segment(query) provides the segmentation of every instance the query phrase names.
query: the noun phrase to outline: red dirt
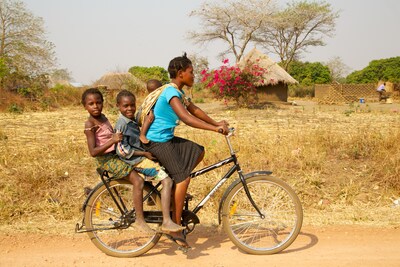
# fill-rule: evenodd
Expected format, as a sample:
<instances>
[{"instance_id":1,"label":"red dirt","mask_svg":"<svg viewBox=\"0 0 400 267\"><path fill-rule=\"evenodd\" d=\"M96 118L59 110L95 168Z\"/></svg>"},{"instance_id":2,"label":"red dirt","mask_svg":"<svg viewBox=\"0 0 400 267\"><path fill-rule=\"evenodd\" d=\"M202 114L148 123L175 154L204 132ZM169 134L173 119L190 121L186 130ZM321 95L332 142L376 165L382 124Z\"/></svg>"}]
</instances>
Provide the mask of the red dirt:
<instances>
[{"instance_id":1,"label":"red dirt","mask_svg":"<svg viewBox=\"0 0 400 267\"><path fill-rule=\"evenodd\" d=\"M201 266L329 266L400 266L400 256L398 246L400 239L400 227L383 228L356 226L339 226L303 227L302 231L295 242L287 249L279 254L263 256L258 256L246 254L238 250L222 231L215 227L208 227L198 226L194 232L188 236L188 241L194 248L185 255L172 243L164 237L154 248L144 255L134 258L116 258L105 255L93 245L85 234L76 234L68 236L54 236L35 234L0 234L0 266L120 266L182 266L186 264Z\"/></svg>"}]
</instances>

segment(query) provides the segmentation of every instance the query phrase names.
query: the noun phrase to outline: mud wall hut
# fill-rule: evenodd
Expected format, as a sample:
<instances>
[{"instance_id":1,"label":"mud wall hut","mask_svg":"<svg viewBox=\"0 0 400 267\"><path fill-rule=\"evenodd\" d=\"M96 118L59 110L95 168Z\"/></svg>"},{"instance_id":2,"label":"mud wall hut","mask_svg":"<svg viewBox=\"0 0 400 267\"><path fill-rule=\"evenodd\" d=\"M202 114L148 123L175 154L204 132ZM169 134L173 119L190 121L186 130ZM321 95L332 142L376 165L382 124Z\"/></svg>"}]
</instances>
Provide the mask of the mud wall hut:
<instances>
[{"instance_id":1,"label":"mud wall hut","mask_svg":"<svg viewBox=\"0 0 400 267\"><path fill-rule=\"evenodd\" d=\"M254 48L239 62L239 67L244 67L250 64L257 64L268 71L263 75L263 83L256 84L257 88L257 96L260 101L278 101L287 102L288 96L288 85L299 83L291 76L281 67L275 62L266 55Z\"/></svg>"}]
</instances>

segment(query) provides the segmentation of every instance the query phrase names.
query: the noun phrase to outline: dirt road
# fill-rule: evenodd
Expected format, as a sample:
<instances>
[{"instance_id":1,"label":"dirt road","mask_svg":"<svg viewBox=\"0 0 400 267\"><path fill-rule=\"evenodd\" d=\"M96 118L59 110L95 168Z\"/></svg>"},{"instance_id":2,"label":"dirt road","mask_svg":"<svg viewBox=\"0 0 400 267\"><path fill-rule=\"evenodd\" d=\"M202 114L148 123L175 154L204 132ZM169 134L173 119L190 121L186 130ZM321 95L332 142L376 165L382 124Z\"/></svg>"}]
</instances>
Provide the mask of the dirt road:
<instances>
[{"instance_id":1,"label":"dirt road","mask_svg":"<svg viewBox=\"0 0 400 267\"><path fill-rule=\"evenodd\" d=\"M400 240L400 228L376 228L356 226L324 226L322 227L303 227L302 232L294 243L288 249L281 253L267 256L248 255L238 250L230 241L225 234L215 227L197 227L195 232L188 236L188 240L194 248L185 255L180 251L169 240L162 238L156 247L141 257L125 259L110 257L99 251L90 241L85 234L78 234L67 236L52 236L31 234L27 235L18 234L14 235L0 234L0 266L38 266L42 267L51 266L134 266L213 266L217 267L228 266L305 266L309 267L314 266L400 266L399 244Z\"/></svg>"}]
</instances>

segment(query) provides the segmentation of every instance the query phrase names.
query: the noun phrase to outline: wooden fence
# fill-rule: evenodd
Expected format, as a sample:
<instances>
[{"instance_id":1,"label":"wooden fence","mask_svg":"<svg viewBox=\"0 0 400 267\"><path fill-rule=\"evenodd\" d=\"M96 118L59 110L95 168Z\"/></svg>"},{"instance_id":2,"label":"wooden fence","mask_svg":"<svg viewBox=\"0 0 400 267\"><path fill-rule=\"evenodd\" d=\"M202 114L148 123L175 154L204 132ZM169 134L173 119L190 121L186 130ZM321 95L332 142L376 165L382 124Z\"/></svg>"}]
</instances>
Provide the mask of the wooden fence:
<instances>
[{"instance_id":1,"label":"wooden fence","mask_svg":"<svg viewBox=\"0 0 400 267\"><path fill-rule=\"evenodd\" d=\"M344 103L359 102L361 98L366 102L378 102L379 100L378 94L376 91L377 85L376 83L370 84L315 84L315 97L318 101L320 103L332 104L337 103ZM391 93L391 98L396 100L400 98L400 92L398 89L398 85L394 85L392 90L387 90Z\"/></svg>"}]
</instances>

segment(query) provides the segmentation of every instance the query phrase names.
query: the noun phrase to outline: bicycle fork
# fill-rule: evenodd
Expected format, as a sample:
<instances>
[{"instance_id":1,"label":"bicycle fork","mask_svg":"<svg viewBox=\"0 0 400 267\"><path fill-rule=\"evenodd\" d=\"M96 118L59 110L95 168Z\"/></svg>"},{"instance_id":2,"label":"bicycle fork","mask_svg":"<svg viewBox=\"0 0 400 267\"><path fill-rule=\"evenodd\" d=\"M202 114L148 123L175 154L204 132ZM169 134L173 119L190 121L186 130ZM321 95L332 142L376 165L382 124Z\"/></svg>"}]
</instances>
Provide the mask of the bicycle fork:
<instances>
[{"instance_id":1,"label":"bicycle fork","mask_svg":"<svg viewBox=\"0 0 400 267\"><path fill-rule=\"evenodd\" d=\"M243 174L241 169L238 163L238 171L240 179L246 194L250 202L255 209L258 213L260 217L260 218L264 219L265 217L265 215L261 213L260 209L258 207L254 201L249 190Z\"/></svg>"}]
</instances>

